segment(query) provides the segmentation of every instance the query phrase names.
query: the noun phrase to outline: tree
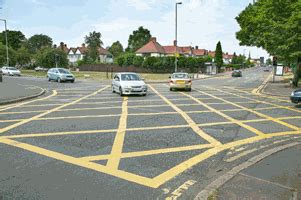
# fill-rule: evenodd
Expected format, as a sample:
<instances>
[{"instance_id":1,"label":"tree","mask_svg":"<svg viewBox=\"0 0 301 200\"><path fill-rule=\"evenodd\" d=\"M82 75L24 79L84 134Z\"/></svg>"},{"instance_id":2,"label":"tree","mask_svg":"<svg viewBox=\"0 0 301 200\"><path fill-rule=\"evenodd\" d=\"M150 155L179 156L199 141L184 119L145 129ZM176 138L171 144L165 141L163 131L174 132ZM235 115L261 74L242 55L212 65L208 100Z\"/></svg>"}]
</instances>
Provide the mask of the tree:
<instances>
[{"instance_id":1,"label":"tree","mask_svg":"<svg viewBox=\"0 0 301 200\"><path fill-rule=\"evenodd\" d=\"M94 61L94 62L98 61L99 56L99 52L98 50L103 44L103 43L101 39L101 34L100 32L92 31L94 32L90 32L89 35L85 36L85 43L88 44L88 48L86 56L87 56L87 59L90 59Z\"/></svg>"},{"instance_id":2,"label":"tree","mask_svg":"<svg viewBox=\"0 0 301 200\"><path fill-rule=\"evenodd\" d=\"M218 67L219 71L220 69L223 65L223 54L222 49L221 42L219 41L216 46L215 55L215 60L216 66Z\"/></svg>"},{"instance_id":3,"label":"tree","mask_svg":"<svg viewBox=\"0 0 301 200\"><path fill-rule=\"evenodd\" d=\"M138 29L138 30L133 31L133 32L129 37L128 42L128 46L127 51L134 52L136 51L147 43L151 38L152 37L150 31L148 29L144 29L141 25Z\"/></svg>"},{"instance_id":4,"label":"tree","mask_svg":"<svg viewBox=\"0 0 301 200\"><path fill-rule=\"evenodd\" d=\"M5 66L7 64L6 51L6 46L1 43L0 44L0 66ZM16 63L16 53L14 49L13 51L13 49L9 47L8 52L9 50L9 65L14 66Z\"/></svg>"},{"instance_id":5,"label":"tree","mask_svg":"<svg viewBox=\"0 0 301 200\"><path fill-rule=\"evenodd\" d=\"M268 65L272 65L272 61L271 58L268 58L266 61L267 66Z\"/></svg>"},{"instance_id":6,"label":"tree","mask_svg":"<svg viewBox=\"0 0 301 200\"><path fill-rule=\"evenodd\" d=\"M117 57L123 53L123 48L122 44L118 41L114 42L111 46L112 47L109 47L108 51L115 57Z\"/></svg>"},{"instance_id":7,"label":"tree","mask_svg":"<svg viewBox=\"0 0 301 200\"><path fill-rule=\"evenodd\" d=\"M232 64L238 64L237 61L237 57L236 52L234 52L233 57L231 63Z\"/></svg>"},{"instance_id":8,"label":"tree","mask_svg":"<svg viewBox=\"0 0 301 200\"><path fill-rule=\"evenodd\" d=\"M21 47L22 43L23 43L27 40L26 39L23 33L20 31L7 30L8 46L16 50ZM6 45L5 31L4 31L0 33L0 42L4 45Z\"/></svg>"},{"instance_id":9,"label":"tree","mask_svg":"<svg viewBox=\"0 0 301 200\"><path fill-rule=\"evenodd\" d=\"M298 64L298 68L301 68L301 17L300 11L301 9L301 0L258 0L256 3L248 5L236 18L236 19L242 29L235 34L239 41L241 46L242 45L261 47L268 51L271 55L276 56L288 62L293 62ZM295 87L296 86L300 77L297 72L295 73L294 80Z\"/></svg>"},{"instance_id":10,"label":"tree","mask_svg":"<svg viewBox=\"0 0 301 200\"><path fill-rule=\"evenodd\" d=\"M44 67L49 68L56 66L56 61L59 67L64 67L68 66L68 62L67 55L65 52L59 49L47 48L45 48L37 52L36 59L36 65L39 65Z\"/></svg>"},{"instance_id":11,"label":"tree","mask_svg":"<svg viewBox=\"0 0 301 200\"><path fill-rule=\"evenodd\" d=\"M53 42L51 38L49 36L41 34L36 34L29 38L26 44L27 49L28 47L29 52L33 54L37 53L37 51L41 50L43 48L52 47Z\"/></svg>"},{"instance_id":12,"label":"tree","mask_svg":"<svg viewBox=\"0 0 301 200\"><path fill-rule=\"evenodd\" d=\"M142 67L142 66L144 59L142 56L135 56L133 60L133 65L137 67Z\"/></svg>"},{"instance_id":13,"label":"tree","mask_svg":"<svg viewBox=\"0 0 301 200\"><path fill-rule=\"evenodd\" d=\"M16 63L22 66L29 64L31 61L31 56L27 49L24 47L22 47L16 51Z\"/></svg>"}]
</instances>

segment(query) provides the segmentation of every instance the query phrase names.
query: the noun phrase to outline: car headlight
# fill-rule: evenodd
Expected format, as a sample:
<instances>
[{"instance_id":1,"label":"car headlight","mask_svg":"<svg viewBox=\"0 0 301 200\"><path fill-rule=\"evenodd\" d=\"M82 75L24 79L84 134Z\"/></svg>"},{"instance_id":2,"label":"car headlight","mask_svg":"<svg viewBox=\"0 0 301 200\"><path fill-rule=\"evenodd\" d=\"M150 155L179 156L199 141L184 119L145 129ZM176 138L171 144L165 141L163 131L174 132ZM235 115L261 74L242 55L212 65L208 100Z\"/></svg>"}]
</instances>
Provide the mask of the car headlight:
<instances>
[{"instance_id":1,"label":"car headlight","mask_svg":"<svg viewBox=\"0 0 301 200\"><path fill-rule=\"evenodd\" d=\"M294 90L291 94L291 96L294 96Z\"/></svg>"}]
</instances>

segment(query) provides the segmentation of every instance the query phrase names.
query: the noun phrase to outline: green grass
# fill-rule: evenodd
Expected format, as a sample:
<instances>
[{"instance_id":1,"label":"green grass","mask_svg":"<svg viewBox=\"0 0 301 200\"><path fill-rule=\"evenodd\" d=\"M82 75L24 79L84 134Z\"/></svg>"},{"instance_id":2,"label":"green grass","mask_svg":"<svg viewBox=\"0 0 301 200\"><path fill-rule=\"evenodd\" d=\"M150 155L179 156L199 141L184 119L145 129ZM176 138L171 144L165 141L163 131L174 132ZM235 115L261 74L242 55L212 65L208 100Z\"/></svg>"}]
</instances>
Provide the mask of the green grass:
<instances>
[{"instance_id":1,"label":"green grass","mask_svg":"<svg viewBox=\"0 0 301 200\"><path fill-rule=\"evenodd\" d=\"M72 71L72 72L78 80L79 79L89 79L99 81L105 80L110 80L111 78L111 73L108 74L109 78L110 79L107 79L107 75L106 72L89 72L85 71L79 72ZM139 73L141 77L145 79L147 81L164 80L168 80L170 74L162 74L144 73ZM48 72L37 72L33 70L22 70L22 75L28 76L41 77L46 77L47 73Z\"/></svg>"}]
</instances>

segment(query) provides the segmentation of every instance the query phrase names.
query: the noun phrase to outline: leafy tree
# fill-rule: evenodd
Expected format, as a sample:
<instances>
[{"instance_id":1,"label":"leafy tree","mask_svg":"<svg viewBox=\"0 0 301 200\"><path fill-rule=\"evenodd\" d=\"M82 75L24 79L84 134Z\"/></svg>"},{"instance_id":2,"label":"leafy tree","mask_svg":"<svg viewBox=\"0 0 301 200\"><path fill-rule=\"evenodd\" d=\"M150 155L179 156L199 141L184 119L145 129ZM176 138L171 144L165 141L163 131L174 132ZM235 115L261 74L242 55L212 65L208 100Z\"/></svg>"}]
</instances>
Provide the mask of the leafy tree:
<instances>
[{"instance_id":1,"label":"leafy tree","mask_svg":"<svg viewBox=\"0 0 301 200\"><path fill-rule=\"evenodd\" d=\"M233 56L231 63L232 64L238 64L237 60L237 56L235 51L234 53Z\"/></svg>"},{"instance_id":2,"label":"leafy tree","mask_svg":"<svg viewBox=\"0 0 301 200\"><path fill-rule=\"evenodd\" d=\"M142 56L135 56L133 60L133 65L137 67L142 67L142 66L144 59Z\"/></svg>"},{"instance_id":3,"label":"leafy tree","mask_svg":"<svg viewBox=\"0 0 301 200\"><path fill-rule=\"evenodd\" d=\"M6 51L6 46L1 43L0 44L0 66L5 66L7 64ZM9 64L10 66L14 66L16 63L16 54L15 50L14 50L11 48L7 49L9 50Z\"/></svg>"},{"instance_id":4,"label":"leafy tree","mask_svg":"<svg viewBox=\"0 0 301 200\"><path fill-rule=\"evenodd\" d=\"M123 53L123 48L122 44L118 41L114 42L111 46L112 47L109 47L108 51L115 57L117 57Z\"/></svg>"},{"instance_id":5,"label":"leafy tree","mask_svg":"<svg viewBox=\"0 0 301 200\"><path fill-rule=\"evenodd\" d=\"M25 46L28 48L29 52L34 54L38 52L40 50L44 48L51 47L53 43L52 38L49 37L49 36L41 34L36 34L29 38Z\"/></svg>"},{"instance_id":6,"label":"leafy tree","mask_svg":"<svg viewBox=\"0 0 301 200\"><path fill-rule=\"evenodd\" d=\"M236 19L242 29L236 34L237 39L239 40L241 45L261 47L268 51L272 55L288 61L298 63L298 68L301 68L301 27L301 16L300 12L301 8L301 0L258 0L256 3L248 5L236 18ZM295 72L294 83L296 87L300 76Z\"/></svg>"},{"instance_id":7,"label":"leafy tree","mask_svg":"<svg viewBox=\"0 0 301 200\"><path fill-rule=\"evenodd\" d=\"M20 31L7 30L8 46L16 50L21 47L22 43L23 43L27 40L26 39L23 33ZM5 31L4 31L0 33L0 42L5 45L6 45Z\"/></svg>"},{"instance_id":8,"label":"leafy tree","mask_svg":"<svg viewBox=\"0 0 301 200\"><path fill-rule=\"evenodd\" d=\"M87 59L92 59L90 60L97 61L99 58L99 53L98 49L103 45L103 43L101 39L101 34L100 32L92 31L94 32L90 32L89 35L85 36L85 43L88 44L88 48L86 56L87 56Z\"/></svg>"},{"instance_id":9,"label":"leafy tree","mask_svg":"<svg viewBox=\"0 0 301 200\"><path fill-rule=\"evenodd\" d=\"M22 47L16 51L16 60L17 64L21 65L22 66L29 64L31 61L31 55L25 47Z\"/></svg>"},{"instance_id":10,"label":"leafy tree","mask_svg":"<svg viewBox=\"0 0 301 200\"><path fill-rule=\"evenodd\" d=\"M59 67L64 67L68 66L68 63L67 54L63 51L59 49L47 48L45 48L37 52L36 59L36 65L39 65L48 68L55 67L57 61Z\"/></svg>"},{"instance_id":11,"label":"leafy tree","mask_svg":"<svg viewBox=\"0 0 301 200\"><path fill-rule=\"evenodd\" d=\"M156 57L151 57L153 56L149 57L146 57L143 63L143 68L150 69L152 69L154 66L156 61L157 61Z\"/></svg>"},{"instance_id":12,"label":"leafy tree","mask_svg":"<svg viewBox=\"0 0 301 200\"><path fill-rule=\"evenodd\" d=\"M220 69L223 65L223 54L222 49L221 42L219 41L216 46L215 55L215 60L216 66Z\"/></svg>"},{"instance_id":13,"label":"leafy tree","mask_svg":"<svg viewBox=\"0 0 301 200\"><path fill-rule=\"evenodd\" d=\"M120 56L118 57L114 60L115 64L120 65L118 66L123 66L124 60L123 56Z\"/></svg>"},{"instance_id":14,"label":"leafy tree","mask_svg":"<svg viewBox=\"0 0 301 200\"><path fill-rule=\"evenodd\" d=\"M124 60L123 64L124 66L128 66L133 65L133 61L135 57L135 54L133 53L127 53L123 55Z\"/></svg>"},{"instance_id":15,"label":"leafy tree","mask_svg":"<svg viewBox=\"0 0 301 200\"><path fill-rule=\"evenodd\" d=\"M128 46L127 51L131 52L135 52L136 51L148 42L151 38L152 37L150 31L148 29L144 29L141 25L138 29L138 30L133 31L133 32L129 37L128 42Z\"/></svg>"},{"instance_id":16,"label":"leafy tree","mask_svg":"<svg viewBox=\"0 0 301 200\"><path fill-rule=\"evenodd\" d=\"M266 61L267 66L268 65L272 65L272 61L269 57Z\"/></svg>"}]
</instances>

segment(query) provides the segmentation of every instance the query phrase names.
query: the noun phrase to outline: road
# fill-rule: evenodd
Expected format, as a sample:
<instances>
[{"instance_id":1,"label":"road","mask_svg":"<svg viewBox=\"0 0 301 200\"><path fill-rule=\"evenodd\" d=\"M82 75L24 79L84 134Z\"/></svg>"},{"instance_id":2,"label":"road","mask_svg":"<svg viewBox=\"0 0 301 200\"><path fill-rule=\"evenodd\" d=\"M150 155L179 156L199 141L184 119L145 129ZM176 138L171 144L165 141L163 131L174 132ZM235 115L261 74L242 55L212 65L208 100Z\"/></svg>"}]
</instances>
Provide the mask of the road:
<instances>
[{"instance_id":1,"label":"road","mask_svg":"<svg viewBox=\"0 0 301 200\"><path fill-rule=\"evenodd\" d=\"M16 78L15 81L23 84L39 86L48 89L47 94L40 98L12 105L0 107L0 199L52 199L192 199L210 183L236 166L243 163L249 158L274 147L301 140L301 109L291 104L288 99L256 95L252 93L268 76L258 67L244 72L242 78L223 77L194 81L192 92L170 92L166 84L149 84L149 94L145 97L122 97L112 93L109 85L102 83L80 81L73 84L48 82L44 79L30 78Z\"/></svg>"}]
</instances>

